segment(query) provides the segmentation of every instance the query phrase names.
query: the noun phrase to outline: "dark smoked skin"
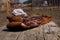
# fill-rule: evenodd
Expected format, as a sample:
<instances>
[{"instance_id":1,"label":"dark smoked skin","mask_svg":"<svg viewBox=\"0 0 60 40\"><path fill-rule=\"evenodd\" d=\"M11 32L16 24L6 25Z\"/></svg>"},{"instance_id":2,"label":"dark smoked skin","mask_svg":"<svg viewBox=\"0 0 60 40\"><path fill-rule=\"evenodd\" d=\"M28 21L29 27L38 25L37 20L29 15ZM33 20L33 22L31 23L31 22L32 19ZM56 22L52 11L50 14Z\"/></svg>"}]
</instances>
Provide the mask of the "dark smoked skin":
<instances>
[{"instance_id":1,"label":"dark smoked skin","mask_svg":"<svg viewBox=\"0 0 60 40\"><path fill-rule=\"evenodd\" d=\"M30 15L29 17L25 18L20 17L16 16L14 16L10 18L8 18L9 22L7 25L7 28L15 28L16 27L21 28L21 27L25 29L37 27L40 25L45 24L51 21L53 19L49 16L45 15Z\"/></svg>"}]
</instances>

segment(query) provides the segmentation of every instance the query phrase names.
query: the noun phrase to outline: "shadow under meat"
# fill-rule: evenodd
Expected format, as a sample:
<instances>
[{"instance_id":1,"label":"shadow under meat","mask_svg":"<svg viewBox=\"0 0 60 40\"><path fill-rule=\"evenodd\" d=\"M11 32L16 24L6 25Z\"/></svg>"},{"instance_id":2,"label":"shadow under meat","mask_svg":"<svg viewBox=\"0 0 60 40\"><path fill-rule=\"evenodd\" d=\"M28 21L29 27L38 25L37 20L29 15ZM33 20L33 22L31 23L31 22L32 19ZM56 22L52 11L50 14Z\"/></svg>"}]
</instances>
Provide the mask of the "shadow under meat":
<instances>
[{"instance_id":1,"label":"shadow under meat","mask_svg":"<svg viewBox=\"0 0 60 40\"><path fill-rule=\"evenodd\" d=\"M21 32L33 29L34 28L23 29L25 28L21 28L15 27L17 28L7 28L3 29L3 31L12 32Z\"/></svg>"}]
</instances>

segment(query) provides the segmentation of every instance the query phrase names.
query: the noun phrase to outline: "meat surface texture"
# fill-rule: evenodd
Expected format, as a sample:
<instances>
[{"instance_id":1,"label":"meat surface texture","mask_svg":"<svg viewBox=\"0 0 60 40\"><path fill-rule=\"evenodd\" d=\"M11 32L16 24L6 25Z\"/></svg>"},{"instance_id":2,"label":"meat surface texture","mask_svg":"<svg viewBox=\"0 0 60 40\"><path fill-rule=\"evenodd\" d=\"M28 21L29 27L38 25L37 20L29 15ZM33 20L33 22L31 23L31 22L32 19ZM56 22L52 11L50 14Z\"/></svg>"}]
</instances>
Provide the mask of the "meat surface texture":
<instances>
[{"instance_id":1,"label":"meat surface texture","mask_svg":"<svg viewBox=\"0 0 60 40\"><path fill-rule=\"evenodd\" d=\"M53 20L52 19L50 16L46 15L31 15L26 18L24 18L17 16L8 17L7 20L8 18L9 22L7 25L7 28L13 28L17 27L18 28L24 28L25 29L37 27L41 25L45 24Z\"/></svg>"}]
</instances>

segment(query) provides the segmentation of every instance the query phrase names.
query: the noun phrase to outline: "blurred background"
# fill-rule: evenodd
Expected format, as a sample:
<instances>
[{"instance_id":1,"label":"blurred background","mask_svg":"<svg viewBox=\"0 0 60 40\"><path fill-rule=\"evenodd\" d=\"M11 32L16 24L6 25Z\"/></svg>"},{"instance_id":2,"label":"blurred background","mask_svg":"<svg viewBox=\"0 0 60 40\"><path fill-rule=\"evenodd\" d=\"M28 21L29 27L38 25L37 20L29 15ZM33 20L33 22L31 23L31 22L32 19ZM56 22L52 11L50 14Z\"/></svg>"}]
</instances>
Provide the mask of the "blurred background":
<instances>
[{"instance_id":1,"label":"blurred background","mask_svg":"<svg viewBox=\"0 0 60 40\"><path fill-rule=\"evenodd\" d=\"M10 13L17 7L19 7L23 9L26 13L31 14L44 14L52 16L54 22L55 21L60 27L60 0L9 0L8 3L9 3L8 8L9 6L9 13ZM6 0L0 0L0 27L1 27L7 24L8 22L9 21L5 18L7 17L6 10L7 10L6 7L7 9L6 2L7 4Z\"/></svg>"}]
</instances>

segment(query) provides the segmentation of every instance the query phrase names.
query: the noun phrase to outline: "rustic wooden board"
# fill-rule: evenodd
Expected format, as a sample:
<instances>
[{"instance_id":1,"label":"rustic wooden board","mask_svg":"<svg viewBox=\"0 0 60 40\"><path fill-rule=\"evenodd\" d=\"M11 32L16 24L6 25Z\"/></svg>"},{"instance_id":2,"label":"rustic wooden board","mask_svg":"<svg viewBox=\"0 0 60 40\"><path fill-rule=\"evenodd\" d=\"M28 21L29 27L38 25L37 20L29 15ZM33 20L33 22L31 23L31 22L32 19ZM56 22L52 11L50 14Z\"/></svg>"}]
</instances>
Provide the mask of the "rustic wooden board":
<instances>
[{"instance_id":1,"label":"rustic wooden board","mask_svg":"<svg viewBox=\"0 0 60 40\"><path fill-rule=\"evenodd\" d=\"M11 31L7 30L6 27L3 27L0 31L0 36L1 34L0 39L1 40L16 40L19 34L19 32Z\"/></svg>"},{"instance_id":2,"label":"rustic wooden board","mask_svg":"<svg viewBox=\"0 0 60 40\"><path fill-rule=\"evenodd\" d=\"M11 32L6 35L4 40L16 40L19 34L19 32Z\"/></svg>"},{"instance_id":3,"label":"rustic wooden board","mask_svg":"<svg viewBox=\"0 0 60 40\"><path fill-rule=\"evenodd\" d=\"M34 28L26 31L21 32L18 39L16 40L43 40L43 33L41 32L43 32L40 28L39 26L38 28Z\"/></svg>"},{"instance_id":4,"label":"rustic wooden board","mask_svg":"<svg viewBox=\"0 0 60 40\"><path fill-rule=\"evenodd\" d=\"M5 27L0 27L0 40L4 40L5 36L9 33L7 32L2 30L6 27L4 26Z\"/></svg>"},{"instance_id":5,"label":"rustic wooden board","mask_svg":"<svg viewBox=\"0 0 60 40\"><path fill-rule=\"evenodd\" d=\"M35 28L23 31L14 32L10 31L2 31L6 28L4 26L0 31L0 40L60 40L60 29L59 31L60 27L49 27L45 26L41 26L36 28Z\"/></svg>"}]
</instances>

